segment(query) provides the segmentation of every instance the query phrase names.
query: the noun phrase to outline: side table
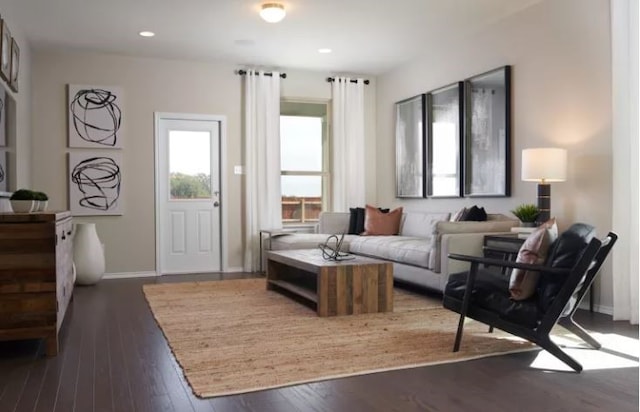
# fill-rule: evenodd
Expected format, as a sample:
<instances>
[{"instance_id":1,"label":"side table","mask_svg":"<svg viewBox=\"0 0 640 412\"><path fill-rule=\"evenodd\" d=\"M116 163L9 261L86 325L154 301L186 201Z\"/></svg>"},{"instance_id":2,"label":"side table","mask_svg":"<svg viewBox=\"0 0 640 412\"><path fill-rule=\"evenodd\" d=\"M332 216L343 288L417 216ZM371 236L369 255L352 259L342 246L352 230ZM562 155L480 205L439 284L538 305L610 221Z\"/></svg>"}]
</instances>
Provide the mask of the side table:
<instances>
[{"instance_id":1,"label":"side table","mask_svg":"<svg viewBox=\"0 0 640 412\"><path fill-rule=\"evenodd\" d=\"M278 235L282 235L292 233L295 231L293 230L284 229L259 229L259 255L260 263L259 265L260 273L265 273L264 269L263 254L263 240L269 241L267 250L271 250L271 239Z\"/></svg>"}]
</instances>

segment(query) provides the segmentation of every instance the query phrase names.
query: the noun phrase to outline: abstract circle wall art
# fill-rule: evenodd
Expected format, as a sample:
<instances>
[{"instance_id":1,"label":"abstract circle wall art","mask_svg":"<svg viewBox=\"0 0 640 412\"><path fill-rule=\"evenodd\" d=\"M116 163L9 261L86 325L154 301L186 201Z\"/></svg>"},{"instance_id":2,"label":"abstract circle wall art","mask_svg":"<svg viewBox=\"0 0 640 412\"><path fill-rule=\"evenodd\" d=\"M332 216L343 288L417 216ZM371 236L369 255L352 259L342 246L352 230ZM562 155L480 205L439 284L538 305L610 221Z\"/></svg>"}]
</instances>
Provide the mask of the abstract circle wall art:
<instances>
[{"instance_id":1,"label":"abstract circle wall art","mask_svg":"<svg viewBox=\"0 0 640 412\"><path fill-rule=\"evenodd\" d=\"M124 100L122 87L112 86L92 86L68 85L68 117L69 147L74 148L96 148L119 149L123 147L123 108Z\"/></svg>"}]
</instances>

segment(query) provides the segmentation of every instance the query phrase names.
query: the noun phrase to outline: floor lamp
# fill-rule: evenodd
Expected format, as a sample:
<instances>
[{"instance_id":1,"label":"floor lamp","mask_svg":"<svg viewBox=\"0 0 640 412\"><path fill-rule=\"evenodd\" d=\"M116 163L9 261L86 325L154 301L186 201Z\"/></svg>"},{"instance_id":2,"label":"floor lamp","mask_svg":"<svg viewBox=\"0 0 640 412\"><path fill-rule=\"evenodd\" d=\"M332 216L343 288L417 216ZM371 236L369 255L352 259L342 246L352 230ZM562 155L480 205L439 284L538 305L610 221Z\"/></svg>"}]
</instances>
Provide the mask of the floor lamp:
<instances>
[{"instance_id":1,"label":"floor lamp","mask_svg":"<svg viewBox=\"0 0 640 412\"><path fill-rule=\"evenodd\" d=\"M566 180L567 168L567 153L566 149L556 148L532 148L522 150L522 160L521 179L524 181L530 181L539 182L538 187L538 207L540 211L537 221L540 223L547 221L550 217L551 201L551 190L549 182L562 182Z\"/></svg>"}]
</instances>

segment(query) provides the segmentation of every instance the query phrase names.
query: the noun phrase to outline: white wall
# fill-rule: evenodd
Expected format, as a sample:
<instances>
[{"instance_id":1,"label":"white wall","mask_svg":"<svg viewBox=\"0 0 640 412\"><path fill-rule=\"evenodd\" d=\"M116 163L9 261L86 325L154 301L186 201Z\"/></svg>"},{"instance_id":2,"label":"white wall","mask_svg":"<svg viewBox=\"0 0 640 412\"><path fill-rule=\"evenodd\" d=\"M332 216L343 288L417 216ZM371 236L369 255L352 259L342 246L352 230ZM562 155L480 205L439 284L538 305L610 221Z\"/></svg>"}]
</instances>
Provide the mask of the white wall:
<instances>
[{"instance_id":1,"label":"white wall","mask_svg":"<svg viewBox=\"0 0 640 412\"><path fill-rule=\"evenodd\" d=\"M610 231L612 222L610 200L612 193L610 16L608 0L548 0L524 10L466 38L450 42L444 35L437 50L425 50L425 56L378 78L377 103L377 159L380 166L377 175L377 203L386 207L400 205L412 210L452 211L473 204L484 206L489 212L507 212L519 203L536 203L536 183L520 182L521 150L530 147L555 146L567 148L569 155L568 182L552 184L552 215L557 216L562 230L575 221L587 222L596 226L600 235ZM398 101L507 64L512 66L512 196L508 198L492 198L401 200L395 198L394 122L394 103ZM603 311L610 311L612 306L612 274L608 263L600 279L596 300Z\"/></svg>"},{"instance_id":2,"label":"white wall","mask_svg":"<svg viewBox=\"0 0 640 412\"><path fill-rule=\"evenodd\" d=\"M66 135L66 84L120 85L124 88L125 102L126 140L124 144L124 194L125 214L121 216L75 218L77 222L88 221L96 222L99 234L106 247L107 273L155 272L154 161L153 112L162 112L218 114L227 116L226 182L228 219L227 260L230 268L240 268L242 264L242 176L233 174L233 165L242 165L241 77L234 74L237 65L127 57L104 54L52 51L35 51L33 62L33 185L50 194L50 209L68 209L66 167L67 140ZM325 80L329 73L304 72L283 70L287 73L287 79L281 81L283 97L330 98L330 86ZM367 93L367 113L369 138L372 143L368 151L368 159L375 159L375 86L369 86ZM375 198L375 185L372 178L368 182L370 200Z\"/></svg>"}]
</instances>

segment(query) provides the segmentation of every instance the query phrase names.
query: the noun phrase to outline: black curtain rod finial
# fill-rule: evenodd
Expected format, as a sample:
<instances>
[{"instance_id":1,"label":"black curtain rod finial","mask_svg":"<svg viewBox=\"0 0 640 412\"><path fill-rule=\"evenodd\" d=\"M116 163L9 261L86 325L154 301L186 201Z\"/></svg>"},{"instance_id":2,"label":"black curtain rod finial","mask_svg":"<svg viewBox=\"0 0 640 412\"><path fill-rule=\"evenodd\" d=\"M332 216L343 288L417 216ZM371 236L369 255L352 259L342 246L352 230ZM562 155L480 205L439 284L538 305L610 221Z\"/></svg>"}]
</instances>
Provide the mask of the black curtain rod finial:
<instances>
[{"instance_id":1,"label":"black curtain rod finial","mask_svg":"<svg viewBox=\"0 0 640 412\"><path fill-rule=\"evenodd\" d=\"M241 69L236 71L236 74L241 75L246 75L248 71L244 70ZM280 73L280 78L285 79L287 78L287 74L285 73ZM273 73L269 72L264 73L265 76L272 77Z\"/></svg>"},{"instance_id":2,"label":"black curtain rod finial","mask_svg":"<svg viewBox=\"0 0 640 412\"><path fill-rule=\"evenodd\" d=\"M334 82L335 80L335 78L331 77L329 77L325 80L328 82ZM370 81L367 79L365 79L364 82L365 85L369 85ZM353 83L357 83L357 80L355 79L351 79L350 82Z\"/></svg>"}]
</instances>

